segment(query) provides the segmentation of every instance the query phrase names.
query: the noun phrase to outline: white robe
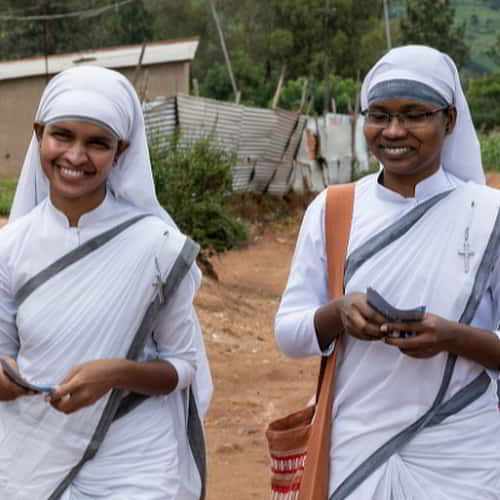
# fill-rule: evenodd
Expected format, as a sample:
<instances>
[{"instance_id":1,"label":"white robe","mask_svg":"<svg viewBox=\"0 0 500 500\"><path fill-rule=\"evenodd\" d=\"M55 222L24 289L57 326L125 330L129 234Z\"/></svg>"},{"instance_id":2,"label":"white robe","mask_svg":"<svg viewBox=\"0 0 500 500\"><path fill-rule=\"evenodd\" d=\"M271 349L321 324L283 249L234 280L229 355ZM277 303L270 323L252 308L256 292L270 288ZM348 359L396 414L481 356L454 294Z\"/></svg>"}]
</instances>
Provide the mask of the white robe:
<instances>
[{"instance_id":1,"label":"white robe","mask_svg":"<svg viewBox=\"0 0 500 500\"><path fill-rule=\"evenodd\" d=\"M486 245L500 205L498 192L482 186L465 183L440 169L436 174L417 184L415 198L404 198L377 183L377 175L366 177L357 183L348 253L352 253L374 235L399 219L416 206L438 194L450 190L454 191L429 211L407 234L372 257L357 270L347 284L346 293L357 291L364 292L371 285L396 307L405 308L426 305L428 311L457 321L466 304L481 255ZM333 416L330 457L330 494L369 456L388 440L427 411L432 404L442 380L446 354L420 360L406 356L396 348L380 342L365 342L347 336L344 356L339 365ZM465 499L498 500L500 493L500 418L496 409L495 384L491 383L486 393L467 407L435 427L426 428L363 482L348 498L354 500L450 500ZM276 320L277 340L282 350L293 357L321 354L313 324L315 310L328 301L324 230L325 192L313 201L304 218L291 268L289 279ZM471 325L495 331L500 319L500 268L498 257ZM477 376L484 368L473 362L459 357L445 401ZM463 245L465 228L470 225L470 245L475 252L469 273L464 272L464 259L457 253ZM471 198L475 200L475 209L470 209ZM495 381L498 374L490 372Z\"/></svg>"},{"instance_id":2,"label":"white robe","mask_svg":"<svg viewBox=\"0 0 500 500\"><path fill-rule=\"evenodd\" d=\"M72 367L87 360L111 357L124 357L146 309L156 293L153 284L157 278L156 259L160 267L162 280L166 277L184 240L183 236L157 217L146 217L85 258L61 272L37 290L18 308L14 299L15 292L31 277L65 254L91 238L139 214L139 209L115 199L109 191L102 204L80 218L78 227L69 227L67 219L47 199L24 217L6 226L0 233L0 352L16 358L22 375L35 383L59 383ZM160 500L198 498L200 482L195 472L185 436L185 411L180 391L192 384L198 359L196 336L198 326L192 303L196 287L193 273L188 273L167 307L159 315L153 334L148 338L142 359L165 359L175 367L179 379L176 391L166 396L150 397L138 407L112 424L96 456L85 465L62 496L63 500L80 500L94 498ZM39 396L25 396L11 402L0 403L0 497L15 500L46 498L83 454L107 399L109 393L93 405L68 415L55 411Z\"/></svg>"}]
</instances>

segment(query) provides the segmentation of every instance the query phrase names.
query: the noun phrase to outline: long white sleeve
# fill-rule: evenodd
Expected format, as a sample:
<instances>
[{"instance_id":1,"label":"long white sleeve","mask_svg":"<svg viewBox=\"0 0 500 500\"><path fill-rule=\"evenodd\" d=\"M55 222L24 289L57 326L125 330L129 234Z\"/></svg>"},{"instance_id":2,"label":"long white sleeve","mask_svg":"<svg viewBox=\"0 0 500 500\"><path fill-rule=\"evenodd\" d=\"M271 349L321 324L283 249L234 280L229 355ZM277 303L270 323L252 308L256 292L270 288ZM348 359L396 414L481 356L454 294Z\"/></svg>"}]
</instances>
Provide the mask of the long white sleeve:
<instances>
[{"instance_id":1,"label":"long white sleeve","mask_svg":"<svg viewBox=\"0 0 500 500\"><path fill-rule=\"evenodd\" d=\"M322 354L318 343L314 325L314 316L317 309L328 301L328 294L327 271L324 244L324 214L325 192L323 192L311 203L304 216L291 266L288 282L282 297L275 324L276 339L281 350L289 356L296 358Z\"/></svg>"}]
</instances>

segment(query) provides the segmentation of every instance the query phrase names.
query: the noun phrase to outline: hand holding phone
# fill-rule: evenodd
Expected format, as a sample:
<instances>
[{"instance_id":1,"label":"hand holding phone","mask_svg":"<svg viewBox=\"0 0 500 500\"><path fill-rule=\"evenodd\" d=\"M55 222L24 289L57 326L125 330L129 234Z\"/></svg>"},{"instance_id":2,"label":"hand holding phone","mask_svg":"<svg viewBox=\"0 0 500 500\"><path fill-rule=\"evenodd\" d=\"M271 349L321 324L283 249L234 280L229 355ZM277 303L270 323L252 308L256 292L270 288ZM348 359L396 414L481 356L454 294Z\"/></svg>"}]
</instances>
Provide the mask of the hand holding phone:
<instances>
[{"instance_id":1,"label":"hand holding phone","mask_svg":"<svg viewBox=\"0 0 500 500\"><path fill-rule=\"evenodd\" d=\"M387 319L388 322L394 322L398 323L403 322L413 322L420 321L424 318L426 307L422 305L412 309L399 309L394 307L381 296L377 291L368 286L366 294L368 305L378 312ZM388 335L398 338L407 338L415 336L417 333L410 331L393 331Z\"/></svg>"},{"instance_id":2,"label":"hand holding phone","mask_svg":"<svg viewBox=\"0 0 500 500\"><path fill-rule=\"evenodd\" d=\"M26 389L31 391L38 392L51 393L54 389L54 387L49 385L40 385L32 384L22 377L20 373L13 369L6 359L0 357L0 364L6 377L16 384Z\"/></svg>"}]
</instances>

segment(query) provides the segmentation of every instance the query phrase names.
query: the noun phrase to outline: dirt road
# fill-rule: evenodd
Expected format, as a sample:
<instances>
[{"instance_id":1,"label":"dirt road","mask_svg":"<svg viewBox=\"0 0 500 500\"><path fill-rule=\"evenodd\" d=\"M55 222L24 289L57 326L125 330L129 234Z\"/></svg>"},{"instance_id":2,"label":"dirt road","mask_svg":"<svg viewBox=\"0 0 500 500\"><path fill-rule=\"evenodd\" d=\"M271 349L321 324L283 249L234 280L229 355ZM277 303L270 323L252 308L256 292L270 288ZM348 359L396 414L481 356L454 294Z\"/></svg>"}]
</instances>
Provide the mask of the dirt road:
<instances>
[{"instance_id":1,"label":"dirt road","mask_svg":"<svg viewBox=\"0 0 500 500\"><path fill-rule=\"evenodd\" d=\"M318 360L292 361L279 353L274 341L273 326L280 295L285 285L300 219L295 217L286 222L266 228L248 248L229 252L212 260L220 281L205 279L196 302L204 333L215 384L214 398L206 419L209 478L207 500L264 499L269 498L269 478L264 430L270 420L306 403L314 391Z\"/></svg>"}]
</instances>

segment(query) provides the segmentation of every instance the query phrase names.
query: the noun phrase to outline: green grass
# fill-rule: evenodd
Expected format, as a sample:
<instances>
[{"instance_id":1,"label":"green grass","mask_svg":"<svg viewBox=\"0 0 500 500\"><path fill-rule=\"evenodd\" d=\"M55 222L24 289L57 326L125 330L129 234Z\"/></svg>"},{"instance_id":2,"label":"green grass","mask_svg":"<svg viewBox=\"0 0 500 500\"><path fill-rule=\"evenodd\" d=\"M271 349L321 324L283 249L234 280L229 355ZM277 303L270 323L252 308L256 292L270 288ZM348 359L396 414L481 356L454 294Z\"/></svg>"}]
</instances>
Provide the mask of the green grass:
<instances>
[{"instance_id":1,"label":"green grass","mask_svg":"<svg viewBox=\"0 0 500 500\"><path fill-rule=\"evenodd\" d=\"M7 180L0 180L0 215L8 215L9 213L15 191L17 183L17 179L11 179Z\"/></svg>"}]
</instances>

